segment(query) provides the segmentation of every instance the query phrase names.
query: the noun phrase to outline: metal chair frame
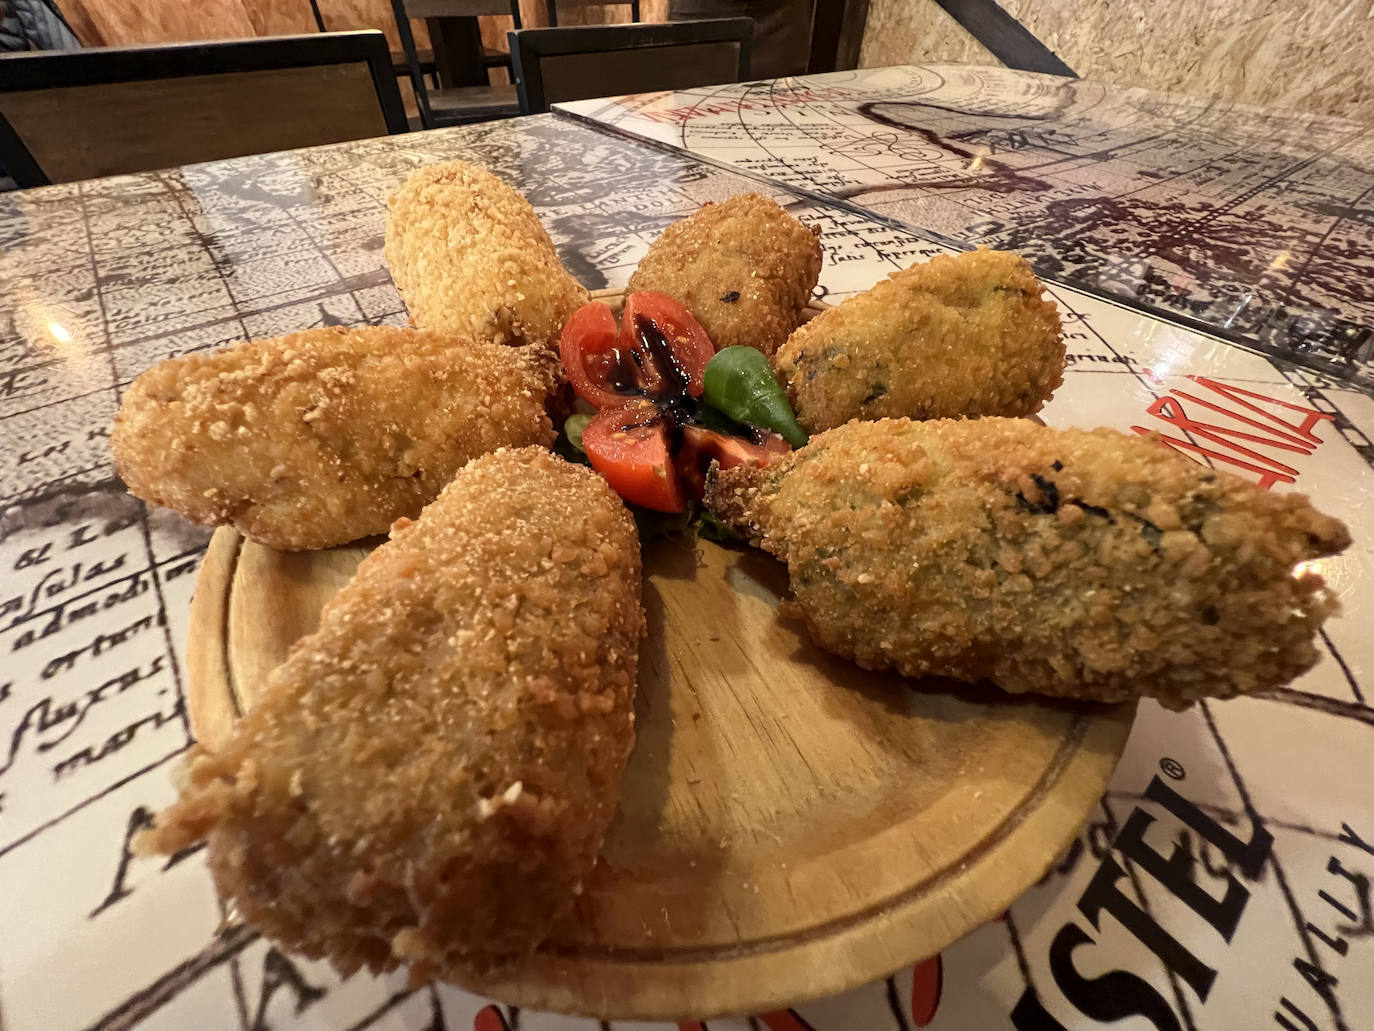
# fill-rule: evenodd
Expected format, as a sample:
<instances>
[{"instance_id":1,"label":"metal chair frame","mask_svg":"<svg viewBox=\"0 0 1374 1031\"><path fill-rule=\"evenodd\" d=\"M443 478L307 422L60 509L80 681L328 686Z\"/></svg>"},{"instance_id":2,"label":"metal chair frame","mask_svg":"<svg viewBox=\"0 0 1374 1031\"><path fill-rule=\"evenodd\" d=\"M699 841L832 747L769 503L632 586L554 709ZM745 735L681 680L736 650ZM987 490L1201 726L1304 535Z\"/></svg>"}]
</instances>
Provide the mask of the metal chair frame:
<instances>
[{"instance_id":1,"label":"metal chair frame","mask_svg":"<svg viewBox=\"0 0 1374 1031\"><path fill-rule=\"evenodd\" d=\"M738 82L748 80L753 21L745 17L663 23L641 23L529 29L509 32L510 47L522 115L548 111L541 65L542 58L570 54L704 43L734 42L739 44Z\"/></svg>"},{"instance_id":2,"label":"metal chair frame","mask_svg":"<svg viewBox=\"0 0 1374 1031\"><path fill-rule=\"evenodd\" d=\"M377 30L356 31L115 48L94 48L72 51L38 51L0 55L0 93L185 77L362 62L368 66L388 133L394 134L409 131L385 36ZM20 188L50 185L49 179L8 120L0 112L0 161Z\"/></svg>"}]
</instances>

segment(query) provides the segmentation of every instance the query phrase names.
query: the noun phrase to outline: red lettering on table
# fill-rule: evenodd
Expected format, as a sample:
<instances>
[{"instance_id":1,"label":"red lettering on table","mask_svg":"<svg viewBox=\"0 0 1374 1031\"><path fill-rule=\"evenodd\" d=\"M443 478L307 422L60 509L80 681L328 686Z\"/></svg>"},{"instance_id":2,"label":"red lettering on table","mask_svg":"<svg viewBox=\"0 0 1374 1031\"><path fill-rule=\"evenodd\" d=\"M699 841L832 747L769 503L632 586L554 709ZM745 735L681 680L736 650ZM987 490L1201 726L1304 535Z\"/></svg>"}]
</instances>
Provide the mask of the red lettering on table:
<instances>
[{"instance_id":1,"label":"red lettering on table","mask_svg":"<svg viewBox=\"0 0 1374 1031\"><path fill-rule=\"evenodd\" d=\"M1147 414L1205 443L1160 433L1160 441L1178 452L1201 456L1252 473L1258 486L1267 490L1277 483L1295 483L1299 471L1279 457L1259 449L1273 449L1291 454L1310 455L1323 442L1313 430L1321 421L1334 421L1334 415L1203 376L1192 375L1185 377L1224 399L1226 405L1186 390L1174 388L1147 407ZM1132 426L1132 431L1146 436L1157 431L1142 426ZM1222 415L1232 423L1216 422L1210 412ZM1302 416L1295 421L1283 416L1291 412ZM1272 410L1272 406L1283 410L1283 415ZM1207 414L1197 413L1198 408L1206 409Z\"/></svg>"}]
</instances>

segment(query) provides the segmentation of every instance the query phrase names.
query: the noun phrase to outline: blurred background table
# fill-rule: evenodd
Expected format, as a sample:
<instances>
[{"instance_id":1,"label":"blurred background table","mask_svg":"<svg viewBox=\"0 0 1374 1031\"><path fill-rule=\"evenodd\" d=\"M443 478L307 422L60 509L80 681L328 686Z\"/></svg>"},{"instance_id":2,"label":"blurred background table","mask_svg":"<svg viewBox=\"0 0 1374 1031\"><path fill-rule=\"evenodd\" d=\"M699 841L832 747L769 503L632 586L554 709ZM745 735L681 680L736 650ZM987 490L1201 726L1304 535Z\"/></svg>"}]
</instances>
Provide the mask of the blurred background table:
<instances>
[{"instance_id":1,"label":"blurred background table","mask_svg":"<svg viewBox=\"0 0 1374 1031\"><path fill-rule=\"evenodd\" d=\"M983 245L1023 251L1046 277L1374 386L1374 127L1336 117L1266 110L1003 68L942 65L861 70L559 105L560 111L634 137L678 148L955 246Z\"/></svg>"},{"instance_id":2,"label":"blurred background table","mask_svg":"<svg viewBox=\"0 0 1374 1031\"><path fill-rule=\"evenodd\" d=\"M573 273L589 287L622 286L653 237L702 203L750 190L765 192L823 233L822 297L839 301L898 268L948 250L948 243L826 196L759 175L550 115L81 182L0 197L0 655L0 927L0 1021L7 1030L360 1028L558 1031L646 1028L518 1012L449 988L406 989L403 977L338 979L323 965L284 955L224 914L198 851L163 862L131 858L127 841L172 795L170 769L190 743L183 698L186 613L207 534L165 510L150 510L125 493L109 462L107 431L124 386L157 360L310 326L405 321L382 257L385 195L416 165L458 156L486 164L530 197ZM1374 874L1374 713L1367 701L1374 662L1374 550L1368 536L1368 499L1374 492L1374 400L1354 382L1264 355L1067 285L1050 287L1064 314L1070 370L1044 417L1051 424L1162 431L1178 450L1278 490L1299 489L1353 526L1357 543L1346 555L1320 564L1347 608L1321 635L1322 663L1287 690L1171 713L1145 702L1113 786L1074 845L1009 912L930 960L835 999L801 1003L785 1012L707 1022L710 1031L908 1031L912 1028L1085 1028L1136 1012L1161 1028L1316 1027L1350 1030L1374 1025L1370 879Z\"/></svg>"}]
</instances>

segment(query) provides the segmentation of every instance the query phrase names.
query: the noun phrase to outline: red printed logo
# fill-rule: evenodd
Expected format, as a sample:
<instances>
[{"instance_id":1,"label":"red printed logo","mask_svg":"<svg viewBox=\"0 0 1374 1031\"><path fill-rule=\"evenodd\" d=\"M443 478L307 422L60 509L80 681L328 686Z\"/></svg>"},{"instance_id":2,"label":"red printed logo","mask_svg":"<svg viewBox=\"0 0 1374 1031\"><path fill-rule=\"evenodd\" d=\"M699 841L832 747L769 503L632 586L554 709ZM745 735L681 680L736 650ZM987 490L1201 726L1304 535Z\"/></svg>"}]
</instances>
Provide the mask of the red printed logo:
<instances>
[{"instance_id":1,"label":"red printed logo","mask_svg":"<svg viewBox=\"0 0 1374 1031\"><path fill-rule=\"evenodd\" d=\"M1323 441L1312 431L1321 421L1334 421L1334 415L1202 376L1190 375L1186 377L1217 397L1211 398L1175 387L1151 404L1146 413L1193 439L1161 433L1161 441L1181 453L1208 458L1251 474L1262 489L1268 489L1277 483L1295 483L1299 471L1282 459L1290 454L1311 455ZM1144 426L1131 426L1133 431L1142 435L1156 432Z\"/></svg>"}]
</instances>

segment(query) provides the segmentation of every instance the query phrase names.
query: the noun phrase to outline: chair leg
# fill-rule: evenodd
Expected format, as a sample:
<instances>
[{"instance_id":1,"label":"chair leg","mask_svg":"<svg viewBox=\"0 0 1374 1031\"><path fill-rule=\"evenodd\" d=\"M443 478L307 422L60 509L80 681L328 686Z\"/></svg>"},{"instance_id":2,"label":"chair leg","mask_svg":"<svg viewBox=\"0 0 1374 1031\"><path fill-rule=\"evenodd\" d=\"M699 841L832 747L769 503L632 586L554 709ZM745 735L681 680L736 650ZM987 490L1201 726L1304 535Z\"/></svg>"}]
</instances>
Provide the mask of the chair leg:
<instances>
[{"instance_id":1,"label":"chair leg","mask_svg":"<svg viewBox=\"0 0 1374 1031\"><path fill-rule=\"evenodd\" d=\"M548 25L552 27L556 27L558 23L556 0L546 0L546 5Z\"/></svg>"},{"instance_id":2,"label":"chair leg","mask_svg":"<svg viewBox=\"0 0 1374 1031\"><path fill-rule=\"evenodd\" d=\"M404 8L403 0L391 0L393 14L403 49L406 53L410 76L422 127L426 129L434 129L434 122L428 99L424 78L409 21Z\"/></svg>"}]
</instances>

